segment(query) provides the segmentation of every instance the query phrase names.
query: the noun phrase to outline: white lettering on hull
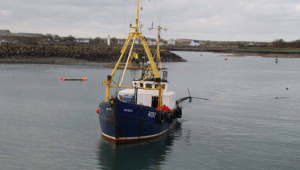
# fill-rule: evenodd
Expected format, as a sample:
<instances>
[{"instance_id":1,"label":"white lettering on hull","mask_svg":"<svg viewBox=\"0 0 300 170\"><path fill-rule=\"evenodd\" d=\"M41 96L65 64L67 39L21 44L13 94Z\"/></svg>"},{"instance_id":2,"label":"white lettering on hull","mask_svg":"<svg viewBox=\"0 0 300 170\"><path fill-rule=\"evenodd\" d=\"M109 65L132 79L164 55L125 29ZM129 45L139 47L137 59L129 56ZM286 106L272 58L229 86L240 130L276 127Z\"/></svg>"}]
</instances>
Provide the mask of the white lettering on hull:
<instances>
[{"instance_id":1,"label":"white lettering on hull","mask_svg":"<svg viewBox=\"0 0 300 170\"><path fill-rule=\"evenodd\" d=\"M128 112L132 113L134 111L130 109L124 109L124 112Z\"/></svg>"}]
</instances>

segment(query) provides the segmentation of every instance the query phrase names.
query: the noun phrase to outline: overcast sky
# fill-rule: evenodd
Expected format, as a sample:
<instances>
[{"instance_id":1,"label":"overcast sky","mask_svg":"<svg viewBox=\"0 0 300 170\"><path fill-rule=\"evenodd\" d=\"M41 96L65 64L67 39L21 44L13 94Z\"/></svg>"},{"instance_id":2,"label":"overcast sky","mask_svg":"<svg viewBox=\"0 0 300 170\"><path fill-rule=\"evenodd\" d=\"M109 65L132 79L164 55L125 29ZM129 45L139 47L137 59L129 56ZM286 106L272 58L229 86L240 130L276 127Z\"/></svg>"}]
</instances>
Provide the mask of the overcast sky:
<instances>
[{"instance_id":1,"label":"overcast sky","mask_svg":"<svg viewBox=\"0 0 300 170\"><path fill-rule=\"evenodd\" d=\"M150 28L153 20L156 27L161 16L161 26L170 29L162 33L162 38L168 39L173 38L184 38L206 40L225 40L236 41L240 40L251 41L270 41L281 38L288 41L300 39L300 0L204 0L140 0L140 5L145 10L140 12L140 21L145 26L142 30L145 36L155 38L156 31L150 31L146 28ZM124 38L129 30L129 23L134 24L134 8L137 0L29 0L1 0L0 7L0 29L8 29L12 32L30 32L46 34L47 33L58 34L62 36L72 35L76 37L107 37L107 35L119 38Z\"/></svg>"}]
</instances>

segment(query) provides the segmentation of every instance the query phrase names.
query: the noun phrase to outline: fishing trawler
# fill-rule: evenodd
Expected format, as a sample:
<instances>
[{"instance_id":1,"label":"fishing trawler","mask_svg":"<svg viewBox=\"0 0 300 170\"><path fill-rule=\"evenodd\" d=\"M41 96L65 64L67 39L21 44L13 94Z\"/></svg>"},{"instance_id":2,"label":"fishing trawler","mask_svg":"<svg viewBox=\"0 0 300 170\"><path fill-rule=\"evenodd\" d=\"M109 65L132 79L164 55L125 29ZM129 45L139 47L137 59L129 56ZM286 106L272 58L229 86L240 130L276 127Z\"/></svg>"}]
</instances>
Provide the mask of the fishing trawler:
<instances>
[{"instance_id":1,"label":"fishing trawler","mask_svg":"<svg viewBox=\"0 0 300 170\"><path fill-rule=\"evenodd\" d=\"M102 134L108 140L118 143L123 143L144 140L156 137L163 134L172 128L175 124L178 118L182 118L182 109L178 104L188 99L193 100L191 96L176 100L176 93L172 91L169 91L169 83L167 79L168 71L157 68L161 67L161 63L159 50L160 35L161 27L155 28L150 29L157 29L158 33L156 54L153 57L145 38L140 31L139 20L139 11L143 10L139 6L139 0L137 1L135 26L130 25L133 31L129 32L129 35L121 51L121 55L111 74L107 76L107 80L102 83L102 85L106 85L106 93L105 100L102 101L96 111L99 115L99 117ZM122 86L124 75L128 66L128 62L133 51L134 43L136 39L140 39L144 48L145 52L150 63L148 68L143 70L140 79L132 79L132 84L129 86ZM115 73L123 57L128 54L127 60L122 75L119 79L118 83L113 80ZM115 95L110 96L110 88L117 88ZM127 49L131 41L132 41L129 53Z\"/></svg>"}]
</instances>

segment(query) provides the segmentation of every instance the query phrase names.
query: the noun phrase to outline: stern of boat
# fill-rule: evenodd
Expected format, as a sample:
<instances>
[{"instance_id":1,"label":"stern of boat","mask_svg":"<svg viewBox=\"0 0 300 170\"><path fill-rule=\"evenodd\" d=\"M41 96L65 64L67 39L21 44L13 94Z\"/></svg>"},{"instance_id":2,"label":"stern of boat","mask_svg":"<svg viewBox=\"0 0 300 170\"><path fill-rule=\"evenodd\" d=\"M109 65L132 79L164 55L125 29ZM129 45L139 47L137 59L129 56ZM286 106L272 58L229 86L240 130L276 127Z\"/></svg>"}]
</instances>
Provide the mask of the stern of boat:
<instances>
[{"instance_id":1,"label":"stern of boat","mask_svg":"<svg viewBox=\"0 0 300 170\"><path fill-rule=\"evenodd\" d=\"M99 106L100 111L99 112L99 118L101 130L102 135L107 139L112 141L116 141L117 136L116 135L116 131L115 131L117 123L116 122L115 108L112 101L110 101L108 102L100 103Z\"/></svg>"}]
</instances>

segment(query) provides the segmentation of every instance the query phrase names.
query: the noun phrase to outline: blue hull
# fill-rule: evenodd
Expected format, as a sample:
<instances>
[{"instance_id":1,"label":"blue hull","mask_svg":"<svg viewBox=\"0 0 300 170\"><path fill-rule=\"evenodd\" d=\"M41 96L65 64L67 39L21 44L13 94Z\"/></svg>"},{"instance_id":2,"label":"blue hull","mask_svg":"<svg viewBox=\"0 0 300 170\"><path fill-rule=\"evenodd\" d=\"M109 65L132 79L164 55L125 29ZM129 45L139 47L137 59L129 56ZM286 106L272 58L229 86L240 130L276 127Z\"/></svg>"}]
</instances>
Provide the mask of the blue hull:
<instances>
[{"instance_id":1,"label":"blue hull","mask_svg":"<svg viewBox=\"0 0 300 170\"><path fill-rule=\"evenodd\" d=\"M99 117L102 134L107 139L117 143L138 141L153 138L162 134L166 132L174 126L178 118L182 117L181 116L181 111L179 107L167 113L158 111L155 108L123 102L117 99L114 99L113 102L100 103L99 107L100 109Z\"/></svg>"}]
</instances>

